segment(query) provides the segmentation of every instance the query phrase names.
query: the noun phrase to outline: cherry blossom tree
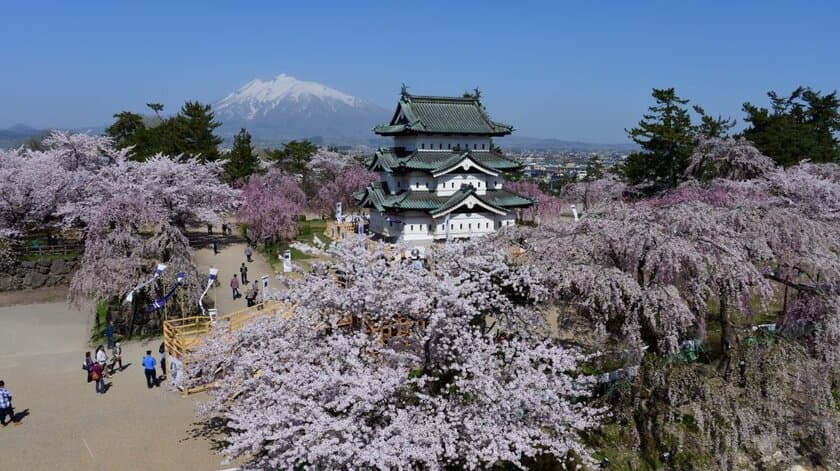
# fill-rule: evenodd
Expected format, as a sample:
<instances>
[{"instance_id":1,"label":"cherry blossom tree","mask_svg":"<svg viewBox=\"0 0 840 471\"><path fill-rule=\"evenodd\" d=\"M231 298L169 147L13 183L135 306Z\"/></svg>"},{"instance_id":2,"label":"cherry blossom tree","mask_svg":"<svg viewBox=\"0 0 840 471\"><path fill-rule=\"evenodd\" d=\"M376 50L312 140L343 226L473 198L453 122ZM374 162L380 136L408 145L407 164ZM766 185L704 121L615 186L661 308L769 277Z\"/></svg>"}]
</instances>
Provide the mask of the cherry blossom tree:
<instances>
[{"instance_id":1,"label":"cherry blossom tree","mask_svg":"<svg viewBox=\"0 0 840 471\"><path fill-rule=\"evenodd\" d=\"M615 175L608 174L599 179L571 183L562 187L559 197L562 200L574 204L580 204L581 211L587 211L591 209L617 201L621 201L628 189L626 185L618 179Z\"/></svg>"},{"instance_id":2,"label":"cherry blossom tree","mask_svg":"<svg viewBox=\"0 0 840 471\"><path fill-rule=\"evenodd\" d=\"M731 180L748 180L762 176L776 168L775 162L770 158L764 155L748 141L742 138L729 138L705 137L701 136L689 160L685 175L704 181L720 178Z\"/></svg>"},{"instance_id":3,"label":"cherry blossom tree","mask_svg":"<svg viewBox=\"0 0 840 471\"><path fill-rule=\"evenodd\" d=\"M292 468L298 466L337 469L351 467L381 469L406 468L485 468L505 462L522 467L523 459L549 453L562 462L572 456L588 462L590 454L581 443L580 433L595 425L601 412L571 398L588 396L593 381L584 375L569 375L585 357L575 349L552 343L535 334L539 316L532 307L540 292L527 269L509 264L503 254L481 250L476 243L454 243L433 251L434 267L430 270L411 262L400 262L380 246L371 250L359 243L344 241L329 250L332 266L322 266L280 291L283 299L296 306L292 318L271 317L252 323L231 336L222 324L188 361L189 372L203 383L214 381L210 400L202 408L208 420L221 419L228 434L224 452L230 459L246 459L254 468ZM384 329L400 319L409 322L405 335Z\"/></svg>"},{"instance_id":4,"label":"cherry blossom tree","mask_svg":"<svg viewBox=\"0 0 840 471\"><path fill-rule=\"evenodd\" d=\"M379 175L368 170L359 164L351 161L342 166L332 165L324 165L323 177L319 183L320 187L310 205L310 209L317 212L323 216L334 215L336 204L340 202L347 211L354 206L355 202L352 195L364 188L370 183L378 181Z\"/></svg>"},{"instance_id":5,"label":"cherry blossom tree","mask_svg":"<svg viewBox=\"0 0 840 471\"><path fill-rule=\"evenodd\" d=\"M194 160L179 161L165 156L155 156L144 162L129 161L131 149L117 150L110 138L60 132L54 132L44 140L44 151L19 149L0 153L0 232L7 234L25 234L32 231L58 227L80 229L85 243L85 253L71 283L69 298L75 305L89 299L101 300L123 295L140 281L146 279L155 265L162 262L171 266L163 282L174 282L174 273L184 270L189 276L182 293L192 297L197 289L198 278L184 231L187 225L202 222L220 222L222 214L235 210L239 193L221 182L221 165L217 163L203 165Z\"/></svg>"},{"instance_id":6,"label":"cherry blossom tree","mask_svg":"<svg viewBox=\"0 0 840 471\"><path fill-rule=\"evenodd\" d=\"M302 214L306 203L306 197L293 177L276 169L272 169L265 175L253 175L242 189L243 202L237 213L238 217L247 224L247 229L250 237L255 240L271 239L275 238L292 239L297 233L297 217Z\"/></svg>"},{"instance_id":7,"label":"cherry blossom tree","mask_svg":"<svg viewBox=\"0 0 840 471\"><path fill-rule=\"evenodd\" d=\"M511 191L535 200L535 205L525 209L521 210L520 217L526 220L534 220L547 221L559 219L563 212L563 202L557 198L543 192L535 182L524 180L506 182L505 188Z\"/></svg>"},{"instance_id":8,"label":"cherry blossom tree","mask_svg":"<svg viewBox=\"0 0 840 471\"><path fill-rule=\"evenodd\" d=\"M0 234L24 234L35 230L58 225L61 221L56 213L63 204L76 197L79 190L80 182L73 174L57 164L50 154L39 152L29 152L19 149L10 151L0 151Z\"/></svg>"}]
</instances>

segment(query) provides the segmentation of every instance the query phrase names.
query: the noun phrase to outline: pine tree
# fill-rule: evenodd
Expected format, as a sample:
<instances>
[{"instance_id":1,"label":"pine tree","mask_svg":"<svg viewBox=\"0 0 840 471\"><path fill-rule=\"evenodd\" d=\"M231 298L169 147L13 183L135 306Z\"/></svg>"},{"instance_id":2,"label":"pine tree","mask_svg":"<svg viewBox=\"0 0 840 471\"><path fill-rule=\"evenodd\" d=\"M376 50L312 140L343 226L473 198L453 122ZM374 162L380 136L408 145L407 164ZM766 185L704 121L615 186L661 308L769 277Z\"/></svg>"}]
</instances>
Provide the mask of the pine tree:
<instances>
[{"instance_id":1,"label":"pine tree","mask_svg":"<svg viewBox=\"0 0 840 471\"><path fill-rule=\"evenodd\" d=\"M742 108L747 115L746 121L751 124L743 133L744 137L752 142L764 154L772 158L778 163L785 166L793 165L805 159L817 162L840 162L840 146L837 135L840 130L840 103L836 91L826 96L809 88L799 87L788 96L780 96L772 91L768 93L772 110L745 103Z\"/></svg>"},{"instance_id":2,"label":"pine tree","mask_svg":"<svg viewBox=\"0 0 840 471\"><path fill-rule=\"evenodd\" d=\"M141 139L141 135L146 129L142 116L133 112L123 111L112 116L117 120L105 130L106 135L114 139L114 143L120 148L124 148L130 146L137 146Z\"/></svg>"},{"instance_id":3,"label":"pine tree","mask_svg":"<svg viewBox=\"0 0 840 471\"><path fill-rule=\"evenodd\" d=\"M230 182L234 182L247 179L251 175L258 171L260 167L260 160L255 154L254 150L251 143L252 137L243 127L234 138L234 145L232 150L227 156L227 161L224 166L225 171Z\"/></svg>"},{"instance_id":4,"label":"pine tree","mask_svg":"<svg viewBox=\"0 0 840 471\"><path fill-rule=\"evenodd\" d=\"M686 106L689 100L678 97L673 87L666 89L653 89L652 95L656 102L643 117L638 126L626 131L631 139L642 147L643 151L631 154L625 164L625 174L631 185L646 182L651 183L655 189L674 187L680 182L695 144L694 129Z\"/></svg>"},{"instance_id":5,"label":"pine tree","mask_svg":"<svg viewBox=\"0 0 840 471\"><path fill-rule=\"evenodd\" d=\"M727 137L729 131L735 126L736 122L735 120L728 118L724 118L721 116L716 117L706 114L705 110L700 106L694 104L693 109L700 117L702 122L697 127L698 134L710 138L722 138Z\"/></svg>"},{"instance_id":6,"label":"pine tree","mask_svg":"<svg viewBox=\"0 0 840 471\"><path fill-rule=\"evenodd\" d=\"M307 140L298 141L294 140L285 144L283 149L278 149L271 152L270 157L281 169L294 174L304 174L308 164L318 149L313 143Z\"/></svg>"},{"instance_id":7,"label":"pine tree","mask_svg":"<svg viewBox=\"0 0 840 471\"><path fill-rule=\"evenodd\" d=\"M215 161L222 158L217 147L222 143L222 139L212 133L221 123L214 121L215 118L210 105L204 105L198 102L187 101L182 107L179 113L174 119L172 128L174 132L173 141L175 145L174 154L181 153L190 158L196 157L202 162Z\"/></svg>"}]
</instances>

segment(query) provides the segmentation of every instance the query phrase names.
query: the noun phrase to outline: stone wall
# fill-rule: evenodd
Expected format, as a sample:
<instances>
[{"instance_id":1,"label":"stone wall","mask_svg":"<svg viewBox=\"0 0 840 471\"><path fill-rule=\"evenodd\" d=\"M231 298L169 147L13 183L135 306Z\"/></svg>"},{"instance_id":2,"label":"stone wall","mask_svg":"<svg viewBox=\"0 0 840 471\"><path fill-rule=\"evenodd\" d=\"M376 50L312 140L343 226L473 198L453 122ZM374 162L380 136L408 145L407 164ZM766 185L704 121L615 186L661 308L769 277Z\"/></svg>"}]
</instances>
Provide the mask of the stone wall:
<instances>
[{"instance_id":1,"label":"stone wall","mask_svg":"<svg viewBox=\"0 0 840 471\"><path fill-rule=\"evenodd\" d=\"M14 264L7 272L0 274L0 291L7 291L55 286L68 285L74 272L78 268L79 256L60 259L42 259L31 261L21 261Z\"/></svg>"}]
</instances>

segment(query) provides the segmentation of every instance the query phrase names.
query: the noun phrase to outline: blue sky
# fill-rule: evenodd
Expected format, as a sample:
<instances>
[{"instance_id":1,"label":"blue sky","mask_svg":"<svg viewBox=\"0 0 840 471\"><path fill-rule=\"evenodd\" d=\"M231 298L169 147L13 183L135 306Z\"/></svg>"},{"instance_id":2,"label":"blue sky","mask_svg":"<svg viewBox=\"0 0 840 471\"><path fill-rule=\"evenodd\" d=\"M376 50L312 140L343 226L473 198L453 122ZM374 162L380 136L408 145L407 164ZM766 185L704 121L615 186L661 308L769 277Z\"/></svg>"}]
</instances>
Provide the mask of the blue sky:
<instances>
[{"instance_id":1,"label":"blue sky","mask_svg":"<svg viewBox=\"0 0 840 471\"><path fill-rule=\"evenodd\" d=\"M710 1L598 2L459 1L369 2L364 1L240 2L205 1L79 2L19 2L3 5L0 20L0 129L19 122L39 127L75 127L107 124L119 110L143 111L146 101L162 102L173 112L188 98L211 103L255 77L269 78L281 73L321 83L391 108L404 81L415 94L458 94L479 85L493 118L514 124L518 135L607 143L626 142L625 128L635 125L650 102L650 88L675 86L680 94L705 107L711 113L734 116L742 123L741 105L745 100L766 105L767 90L789 91L801 84L828 91L840 88L840 6L835 2Z\"/></svg>"}]
</instances>

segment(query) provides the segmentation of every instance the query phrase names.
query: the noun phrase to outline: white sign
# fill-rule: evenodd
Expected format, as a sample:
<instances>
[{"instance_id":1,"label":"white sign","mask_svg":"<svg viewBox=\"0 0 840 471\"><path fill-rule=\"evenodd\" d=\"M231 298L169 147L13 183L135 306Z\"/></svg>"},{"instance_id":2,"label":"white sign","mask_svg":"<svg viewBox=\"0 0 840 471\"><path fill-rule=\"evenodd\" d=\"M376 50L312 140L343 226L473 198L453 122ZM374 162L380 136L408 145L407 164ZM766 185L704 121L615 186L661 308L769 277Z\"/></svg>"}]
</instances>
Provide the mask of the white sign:
<instances>
[{"instance_id":1,"label":"white sign","mask_svg":"<svg viewBox=\"0 0 840 471\"><path fill-rule=\"evenodd\" d=\"M337 201L336 206L336 218L338 223L342 223L342 203Z\"/></svg>"},{"instance_id":2,"label":"white sign","mask_svg":"<svg viewBox=\"0 0 840 471\"><path fill-rule=\"evenodd\" d=\"M283 269L284 273L287 273L292 271L292 263L291 250L287 249L288 250L285 250L282 257L283 263Z\"/></svg>"},{"instance_id":3,"label":"white sign","mask_svg":"<svg viewBox=\"0 0 840 471\"><path fill-rule=\"evenodd\" d=\"M263 302L267 301L269 296L269 276L264 274L261 278L263 291L262 296L262 298Z\"/></svg>"},{"instance_id":4,"label":"white sign","mask_svg":"<svg viewBox=\"0 0 840 471\"><path fill-rule=\"evenodd\" d=\"M579 221L579 216L576 207L576 205L572 204L571 207L572 212L574 217L575 222Z\"/></svg>"}]
</instances>

